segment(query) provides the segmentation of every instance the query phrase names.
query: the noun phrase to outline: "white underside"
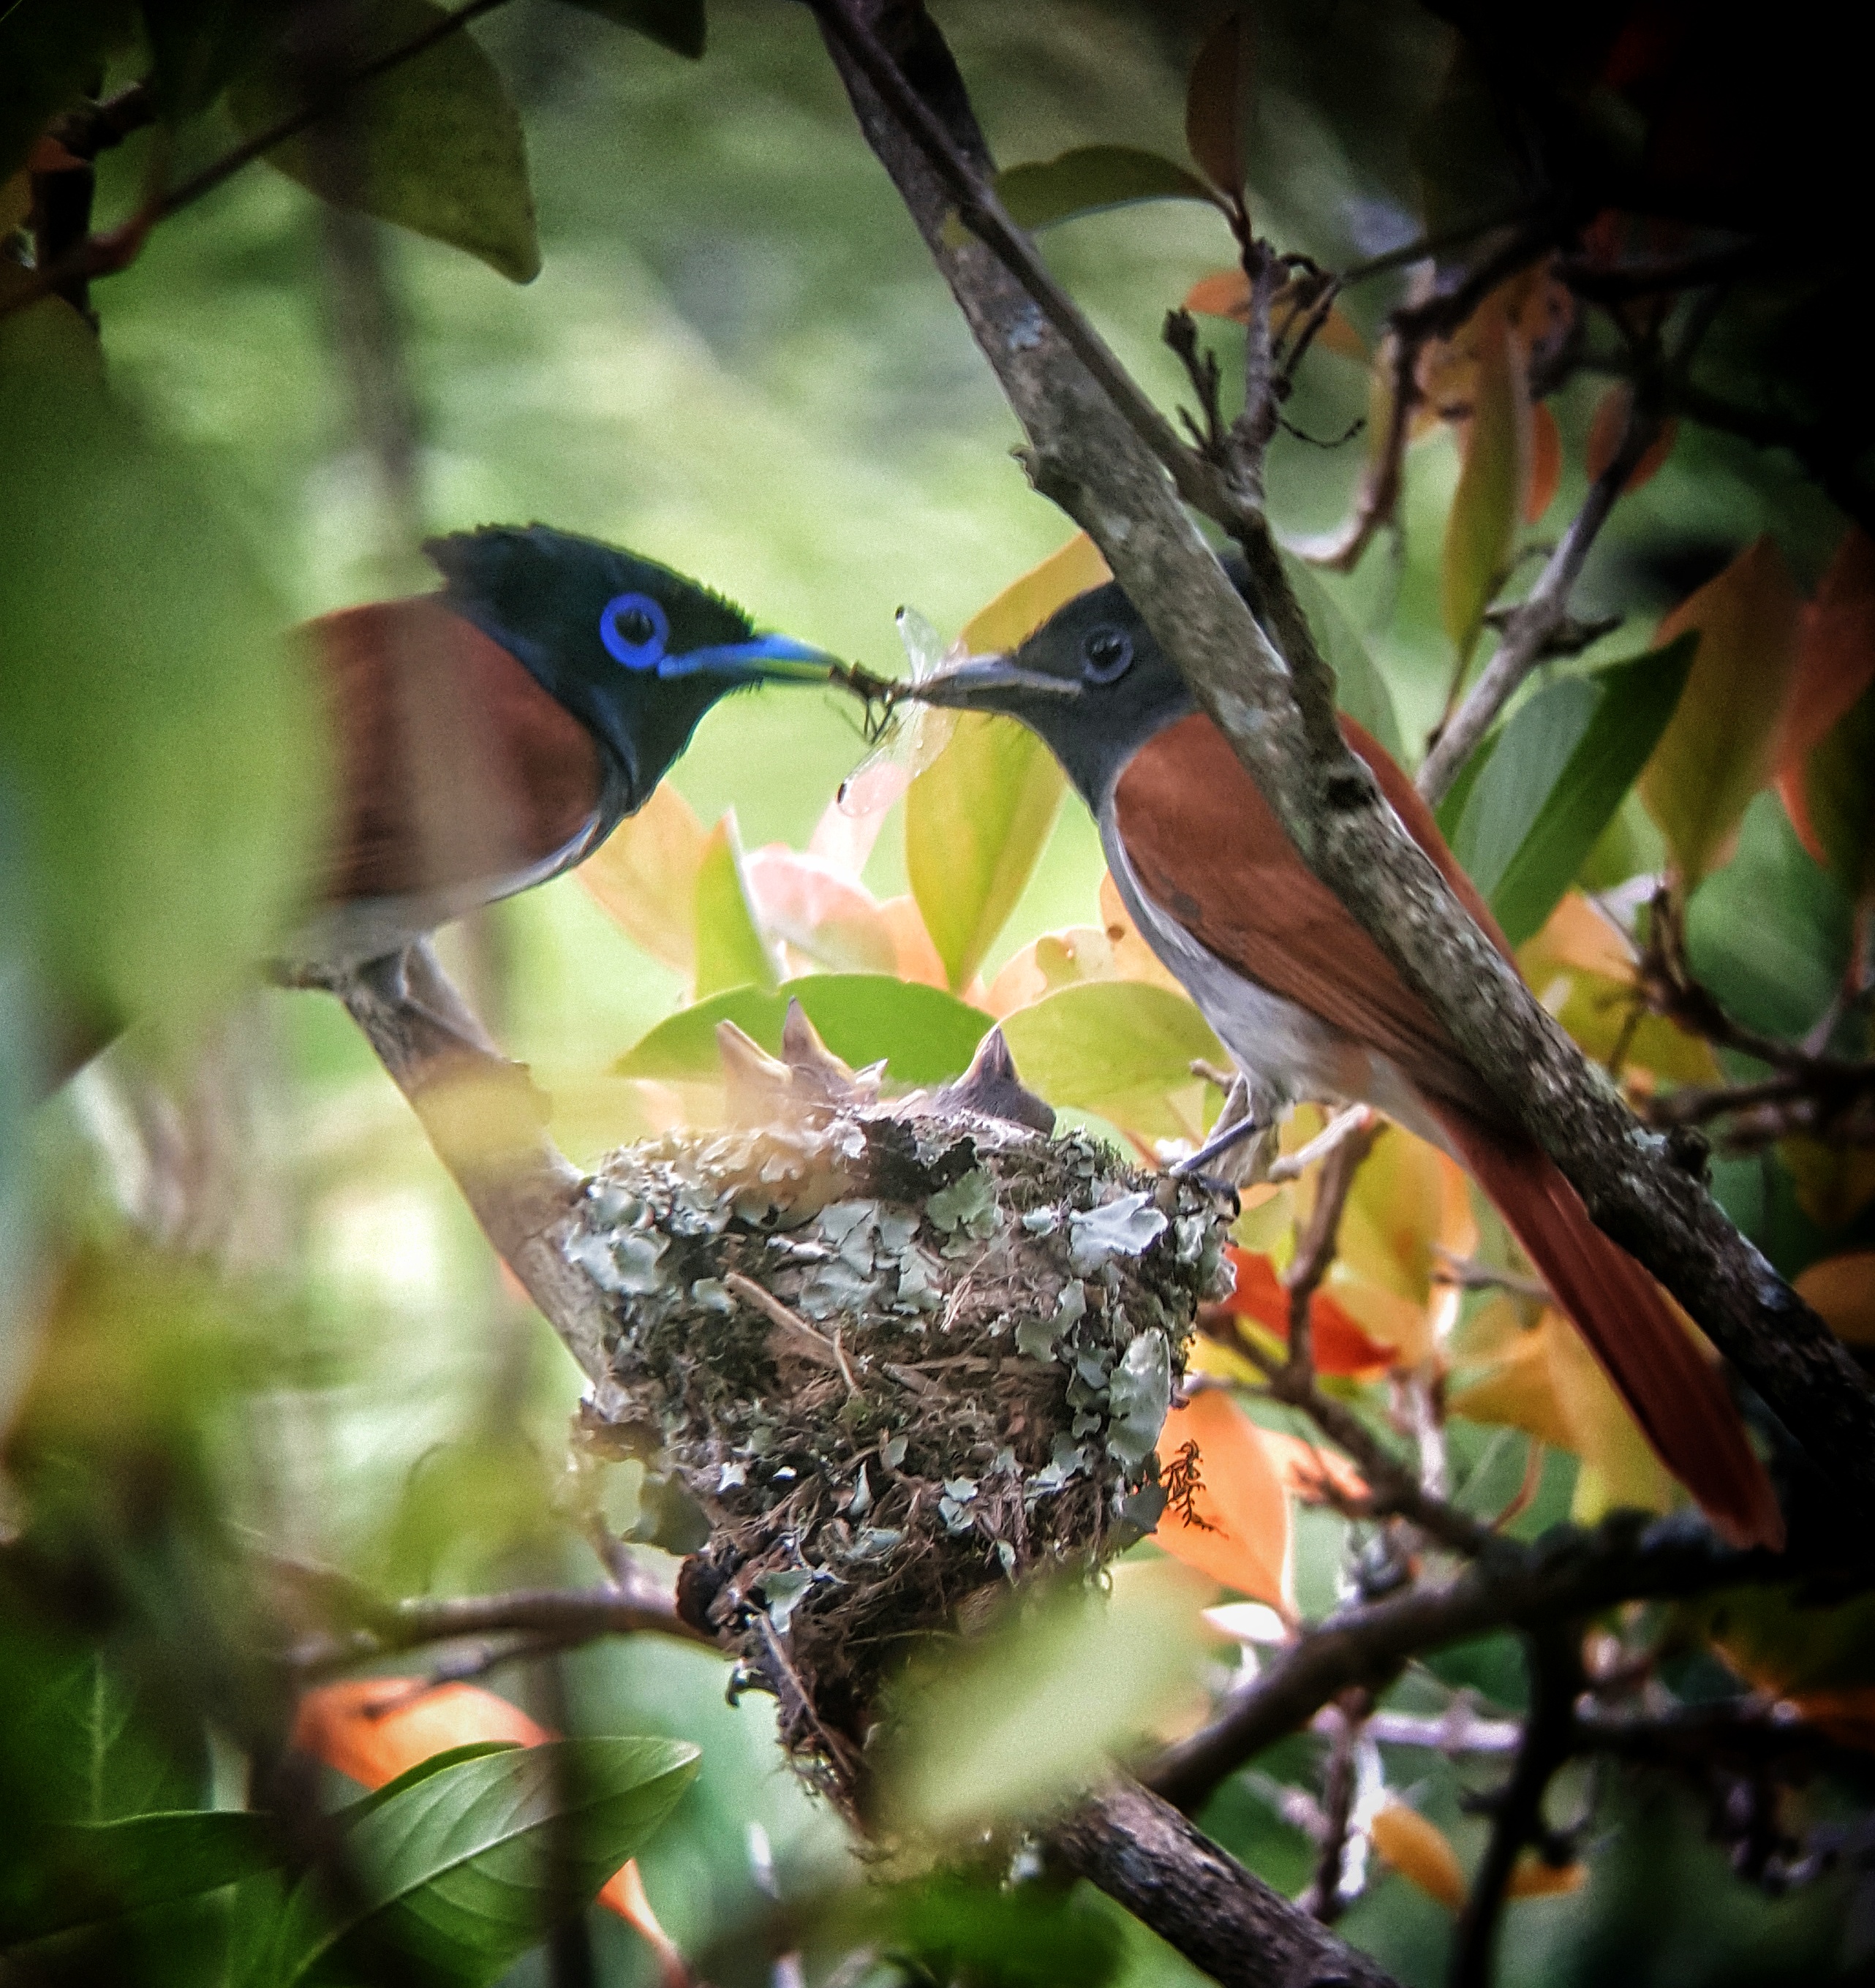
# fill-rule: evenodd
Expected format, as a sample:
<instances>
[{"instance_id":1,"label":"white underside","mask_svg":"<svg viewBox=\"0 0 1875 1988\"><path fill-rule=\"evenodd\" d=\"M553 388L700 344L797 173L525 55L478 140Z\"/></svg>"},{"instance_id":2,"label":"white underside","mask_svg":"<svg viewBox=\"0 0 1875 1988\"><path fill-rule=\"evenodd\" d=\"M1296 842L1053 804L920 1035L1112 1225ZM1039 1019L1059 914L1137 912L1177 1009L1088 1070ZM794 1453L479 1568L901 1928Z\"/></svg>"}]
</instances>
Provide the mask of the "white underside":
<instances>
[{"instance_id":1,"label":"white underside","mask_svg":"<svg viewBox=\"0 0 1875 1988\"><path fill-rule=\"evenodd\" d=\"M346 972L373 959L400 953L419 938L481 907L533 887L584 860L599 839L603 818L596 813L567 844L530 867L491 879L472 880L441 890L357 900L324 908L301 924L280 948L277 958L289 969L310 968L327 972Z\"/></svg>"},{"instance_id":2,"label":"white underside","mask_svg":"<svg viewBox=\"0 0 1875 1988\"><path fill-rule=\"evenodd\" d=\"M1103 848L1116 887L1139 932L1166 968L1185 987L1259 1096L1258 1109L1306 1100L1369 1104L1419 1136L1443 1147L1443 1135L1410 1084L1390 1059L1358 1042L1324 1019L1246 978L1200 943L1144 893L1125 854L1110 802L1100 810L1099 826Z\"/></svg>"}]
</instances>

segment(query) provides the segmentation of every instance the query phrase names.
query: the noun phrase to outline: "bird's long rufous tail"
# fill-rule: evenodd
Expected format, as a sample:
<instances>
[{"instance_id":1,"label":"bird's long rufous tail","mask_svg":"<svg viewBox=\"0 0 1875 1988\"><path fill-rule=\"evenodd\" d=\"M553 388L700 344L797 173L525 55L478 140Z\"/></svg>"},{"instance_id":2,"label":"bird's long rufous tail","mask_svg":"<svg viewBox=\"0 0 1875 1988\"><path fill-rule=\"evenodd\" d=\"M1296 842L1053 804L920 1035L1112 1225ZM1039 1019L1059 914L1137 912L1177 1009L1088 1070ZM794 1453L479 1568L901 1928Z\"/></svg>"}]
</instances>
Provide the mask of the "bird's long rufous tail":
<instances>
[{"instance_id":1,"label":"bird's long rufous tail","mask_svg":"<svg viewBox=\"0 0 1875 1988\"><path fill-rule=\"evenodd\" d=\"M1701 1352L1646 1271L1594 1225L1572 1186L1535 1144L1496 1132L1464 1111L1447 1107L1438 1114L1451 1144L1496 1205L1562 1309L1577 1327L1667 1468L1691 1490L1720 1533L1734 1545L1782 1547L1785 1529L1772 1486L1748 1441L1740 1415L1718 1369Z\"/></svg>"}]
</instances>

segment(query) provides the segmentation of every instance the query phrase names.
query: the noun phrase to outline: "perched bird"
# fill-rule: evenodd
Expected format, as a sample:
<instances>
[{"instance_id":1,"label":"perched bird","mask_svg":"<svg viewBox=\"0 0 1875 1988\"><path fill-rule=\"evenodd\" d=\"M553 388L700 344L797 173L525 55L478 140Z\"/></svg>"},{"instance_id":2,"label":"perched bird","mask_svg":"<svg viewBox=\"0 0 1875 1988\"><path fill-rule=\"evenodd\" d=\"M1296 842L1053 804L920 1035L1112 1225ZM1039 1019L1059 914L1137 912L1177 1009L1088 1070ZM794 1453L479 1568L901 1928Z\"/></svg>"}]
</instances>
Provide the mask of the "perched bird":
<instances>
[{"instance_id":1,"label":"perched bird","mask_svg":"<svg viewBox=\"0 0 1875 1988\"><path fill-rule=\"evenodd\" d=\"M300 631L325 687L335 749L336 807L331 840L305 923L282 949L290 972L332 972L395 953L440 924L553 877L580 862L646 801L709 708L729 691L770 681L826 681L834 658L782 635L757 635L746 614L711 591L656 563L589 539L537 525L489 527L432 540L425 549L445 577L441 591L325 615Z\"/></svg>"},{"instance_id":2,"label":"perched bird","mask_svg":"<svg viewBox=\"0 0 1875 1988\"><path fill-rule=\"evenodd\" d=\"M1782 1544L1784 1528L1775 1495L1724 1384L1643 1270L1592 1224L1581 1200L1339 898L1310 872L1261 794L1118 584L1109 583L1072 600L1010 655L968 658L925 681L916 692L922 702L1014 715L1048 743L1095 816L1112 877L1141 933L1196 1002L1241 1068L1281 1097L1363 1100L1458 1158L1484 1188L1640 1422L1665 1466L1691 1489L1721 1533L1739 1543ZM1398 817L1506 958L1509 946L1406 776L1359 726L1344 718L1342 729Z\"/></svg>"}]
</instances>

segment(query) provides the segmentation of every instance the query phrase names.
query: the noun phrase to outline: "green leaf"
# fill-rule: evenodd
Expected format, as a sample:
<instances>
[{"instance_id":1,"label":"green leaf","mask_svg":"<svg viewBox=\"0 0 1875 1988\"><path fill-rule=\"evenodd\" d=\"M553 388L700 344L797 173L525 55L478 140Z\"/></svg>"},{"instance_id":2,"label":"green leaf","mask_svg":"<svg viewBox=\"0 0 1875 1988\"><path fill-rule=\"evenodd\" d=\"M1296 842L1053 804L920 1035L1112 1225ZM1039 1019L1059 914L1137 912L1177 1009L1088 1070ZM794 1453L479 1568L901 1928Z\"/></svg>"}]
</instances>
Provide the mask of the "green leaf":
<instances>
[{"instance_id":1,"label":"green leaf","mask_svg":"<svg viewBox=\"0 0 1875 1988\"><path fill-rule=\"evenodd\" d=\"M1143 1137L1189 1137L1202 1128L1204 1083L1190 1072L1194 1058L1224 1063L1227 1054L1195 1005L1169 989L1142 982L1112 981L1071 985L1005 1017L1000 1026L1026 1087L1058 1107L1090 1111Z\"/></svg>"},{"instance_id":2,"label":"green leaf","mask_svg":"<svg viewBox=\"0 0 1875 1988\"><path fill-rule=\"evenodd\" d=\"M0 1898L0 1942L36 1939L53 1932L188 1898L240 1882L272 1867L276 1860L264 1818L248 1812L194 1810L144 1814L108 1823L58 1824L45 1831L33 1858L17 1867Z\"/></svg>"},{"instance_id":3,"label":"green leaf","mask_svg":"<svg viewBox=\"0 0 1875 1988\"><path fill-rule=\"evenodd\" d=\"M260 59L288 18L288 0L140 0L145 33L151 49L153 83L166 122L175 123L207 109L241 72Z\"/></svg>"},{"instance_id":4,"label":"green leaf","mask_svg":"<svg viewBox=\"0 0 1875 1988\"><path fill-rule=\"evenodd\" d=\"M1800 601L1775 542L1763 536L1662 621L1656 643L1697 631L1700 643L1684 693L1640 782L1643 798L1689 888L1728 860L1746 806L1770 776L1788 683L1796 659Z\"/></svg>"},{"instance_id":5,"label":"green leaf","mask_svg":"<svg viewBox=\"0 0 1875 1988\"><path fill-rule=\"evenodd\" d=\"M701 59L706 49L706 19L703 0L568 0L568 3L638 32L679 55L693 59Z\"/></svg>"},{"instance_id":6,"label":"green leaf","mask_svg":"<svg viewBox=\"0 0 1875 1988\"><path fill-rule=\"evenodd\" d=\"M1803 773L1809 820L1834 871L1853 897L1864 901L1875 888L1875 688L1867 689L1811 752Z\"/></svg>"},{"instance_id":7,"label":"green leaf","mask_svg":"<svg viewBox=\"0 0 1875 1988\"><path fill-rule=\"evenodd\" d=\"M1029 163L1007 168L997 176L997 192L1010 217L1025 229L1035 230L1081 216L1147 201L1186 198L1215 205L1217 196L1204 182L1187 169L1154 154L1125 146L1096 146L1073 149L1048 161Z\"/></svg>"},{"instance_id":8,"label":"green leaf","mask_svg":"<svg viewBox=\"0 0 1875 1988\"><path fill-rule=\"evenodd\" d=\"M1292 553L1281 553L1282 565L1323 657L1335 674L1337 706L1360 724L1396 759L1402 757L1403 742L1390 692L1359 634L1313 569Z\"/></svg>"},{"instance_id":9,"label":"green leaf","mask_svg":"<svg viewBox=\"0 0 1875 1988\"><path fill-rule=\"evenodd\" d=\"M1687 634L1661 650L1548 685L1526 702L1504 729L1486 762L1471 783L1453 842L1455 854L1491 904L1514 946L1535 934L1579 873L1670 721L1692 665L1697 637Z\"/></svg>"},{"instance_id":10,"label":"green leaf","mask_svg":"<svg viewBox=\"0 0 1875 1988\"><path fill-rule=\"evenodd\" d=\"M302 1884L289 1902L275 1941L276 1969L283 1988L327 1962L339 1966L352 1943L390 1944L427 1966L469 1982L490 1981L570 1912L578 1909L657 1831L695 1774L698 1750L668 1740L617 1738L556 1741L473 1757L423 1778L367 1812L346 1832L347 1862L354 1882L336 1913L325 1909L316 1886Z\"/></svg>"},{"instance_id":11,"label":"green leaf","mask_svg":"<svg viewBox=\"0 0 1875 1988\"><path fill-rule=\"evenodd\" d=\"M694 997L700 1001L724 990L748 986L772 990L779 976L774 954L762 932L743 873L742 851L733 809L718 822L704 842L696 874L692 919L695 948Z\"/></svg>"},{"instance_id":12,"label":"green leaf","mask_svg":"<svg viewBox=\"0 0 1875 1988\"><path fill-rule=\"evenodd\" d=\"M1440 596L1443 626L1459 654L1461 671L1475 647L1486 610L1504 576L1522 509L1531 454L1529 404L1521 360L1501 309L1488 304L1474 318L1477 352L1473 407L1466 429L1463 467L1448 516L1441 560Z\"/></svg>"},{"instance_id":13,"label":"green leaf","mask_svg":"<svg viewBox=\"0 0 1875 1988\"><path fill-rule=\"evenodd\" d=\"M905 799L905 856L912 891L954 991L967 987L1020 895L1049 837L1064 789L1065 778L1052 754L1037 736L1010 718L978 713L961 714L948 746L911 783Z\"/></svg>"},{"instance_id":14,"label":"green leaf","mask_svg":"<svg viewBox=\"0 0 1875 1988\"><path fill-rule=\"evenodd\" d=\"M59 0L55 5L31 0L15 6L0 0L0 182L8 179L25 161L36 138L52 116L74 103L102 72L109 53L131 35L134 14L130 0Z\"/></svg>"},{"instance_id":15,"label":"green leaf","mask_svg":"<svg viewBox=\"0 0 1875 1988\"><path fill-rule=\"evenodd\" d=\"M465 250L516 282L530 282L541 267L520 120L492 62L465 32L459 30L349 91L335 117L270 150L268 163L322 197ZM367 63L406 46L447 17L431 0L377 0L359 15L354 61ZM244 136L257 136L300 107L304 99L289 67L281 63L239 83L229 94L229 110Z\"/></svg>"},{"instance_id":16,"label":"green leaf","mask_svg":"<svg viewBox=\"0 0 1875 1988\"><path fill-rule=\"evenodd\" d=\"M613 1067L617 1076L673 1080L712 1080L721 1073L715 1032L718 1022L732 1020L770 1053L778 1053L787 1002L796 998L828 1049L856 1068L885 1059L891 1081L907 1086L936 1085L965 1070L992 1021L988 1015L939 989L878 975L814 975L794 979L771 994L746 986L686 1009L650 1031Z\"/></svg>"},{"instance_id":17,"label":"green leaf","mask_svg":"<svg viewBox=\"0 0 1875 1988\"><path fill-rule=\"evenodd\" d=\"M1217 185L1233 194L1240 193L1244 181L1242 130L1244 106L1251 66L1250 38L1240 15L1234 11L1224 15L1209 32L1196 56L1188 82L1185 117L1186 140L1192 157Z\"/></svg>"},{"instance_id":18,"label":"green leaf","mask_svg":"<svg viewBox=\"0 0 1875 1988\"><path fill-rule=\"evenodd\" d=\"M436 1773L446 1771L465 1761L517 1749L520 1742L508 1740L473 1741L440 1750L416 1763L388 1782L361 1796L337 1812L333 1819L339 1826L349 1828L378 1807Z\"/></svg>"},{"instance_id":19,"label":"green leaf","mask_svg":"<svg viewBox=\"0 0 1875 1988\"><path fill-rule=\"evenodd\" d=\"M180 1025L197 1019L277 941L297 905L311 851L320 844L326 769L324 715L304 655L282 640L286 614L254 550L219 512L208 488L103 390L83 347L47 334L76 316L59 304L0 322L0 778L27 849L25 884L49 1033L79 1039L143 1012Z\"/></svg>"}]
</instances>

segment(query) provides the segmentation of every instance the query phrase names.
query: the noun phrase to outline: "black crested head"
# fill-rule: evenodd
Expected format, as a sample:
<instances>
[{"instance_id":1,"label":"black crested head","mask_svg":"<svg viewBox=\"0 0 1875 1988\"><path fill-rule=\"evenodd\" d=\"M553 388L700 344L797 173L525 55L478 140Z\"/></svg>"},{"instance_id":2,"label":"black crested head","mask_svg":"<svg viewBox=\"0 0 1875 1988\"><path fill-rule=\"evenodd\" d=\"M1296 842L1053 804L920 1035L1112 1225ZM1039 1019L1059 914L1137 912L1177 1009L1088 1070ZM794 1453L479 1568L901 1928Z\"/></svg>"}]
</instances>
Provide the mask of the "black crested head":
<instances>
[{"instance_id":1,"label":"black crested head","mask_svg":"<svg viewBox=\"0 0 1875 1988\"><path fill-rule=\"evenodd\" d=\"M1109 583L1071 600L1010 655L973 658L941 671L919 688L921 700L948 708L997 712L1016 717L1047 742L1090 806L1098 809L1129 759L1157 732L1196 708L1184 681L1117 583Z\"/></svg>"},{"instance_id":2,"label":"black crested head","mask_svg":"<svg viewBox=\"0 0 1875 1988\"><path fill-rule=\"evenodd\" d=\"M445 577L445 603L513 654L541 685L593 731L611 762L621 814L641 806L687 743L701 717L728 691L775 679L824 681L831 658L784 637L758 637L746 614L712 590L658 563L594 539L535 523L526 527L491 526L429 540L425 549Z\"/></svg>"}]
</instances>

